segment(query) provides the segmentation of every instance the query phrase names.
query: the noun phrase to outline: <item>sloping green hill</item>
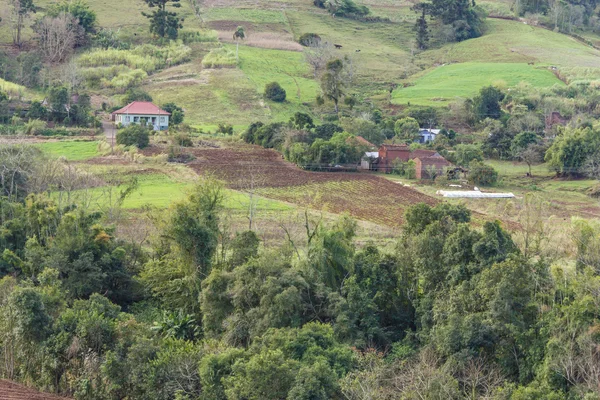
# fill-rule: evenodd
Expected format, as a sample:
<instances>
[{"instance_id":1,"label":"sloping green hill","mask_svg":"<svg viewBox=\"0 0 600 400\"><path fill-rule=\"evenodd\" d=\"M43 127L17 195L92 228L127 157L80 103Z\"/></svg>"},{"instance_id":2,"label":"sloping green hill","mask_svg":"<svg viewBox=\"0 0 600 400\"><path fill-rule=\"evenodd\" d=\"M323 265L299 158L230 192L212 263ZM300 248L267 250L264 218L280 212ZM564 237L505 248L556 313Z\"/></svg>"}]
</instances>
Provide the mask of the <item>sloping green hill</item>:
<instances>
[{"instance_id":1,"label":"sloping green hill","mask_svg":"<svg viewBox=\"0 0 600 400\"><path fill-rule=\"evenodd\" d=\"M473 97L481 87L499 83L504 86L514 86L522 82L526 82L534 87L548 87L555 84L564 85L549 69L545 68L540 69L523 63L480 63L470 62L442 66L431 70L415 80L413 86L394 90L392 101L394 104L437 105L444 105L453 100Z\"/></svg>"},{"instance_id":2,"label":"sloping green hill","mask_svg":"<svg viewBox=\"0 0 600 400\"><path fill-rule=\"evenodd\" d=\"M319 92L319 83L304 60L301 46L295 41L304 33L318 33L325 41L343 46L334 52L334 56L351 58L355 75L354 83L346 90L362 100L371 100L382 109L390 106L389 88L398 86L391 97L392 104L409 104L446 105L450 99L470 97L482 86L501 80L510 86L526 80L538 88L560 83L546 68L554 65L576 78L582 67L593 68L600 65L600 52L565 35L515 21L488 19L485 36L459 43L448 43L418 54L411 52L415 15L410 9L412 3L389 0L362 0L374 14L390 18L390 22L368 23L333 17L307 0L288 0L277 2L262 0L182 0L179 12L185 19L185 30L212 29L221 43L197 43L192 45L192 58L189 62L151 74L143 84L143 88L151 93L158 103L173 101L185 108L188 122L197 126L212 127L220 123L229 123L240 127L256 120L281 122L297 111L310 111ZM122 38L138 44L151 41L147 19L140 14L147 8L142 0L95 0L88 3L97 13L99 26L117 29ZM202 66L202 60L213 47L222 45L234 51L232 33L240 25L246 27L247 39L240 43L238 68L224 69L207 69ZM263 99L264 84L276 80L287 90L288 100L285 104L276 104ZM2 1L0 12L4 22L0 24L0 39L5 45L10 42L9 5ZM41 14L51 0L37 0ZM120 93L103 90L97 93L109 98ZM586 78L594 77L595 70L585 69ZM194 6L200 6L199 16L194 13ZM498 6L506 8L507 4L498 0ZM28 28L25 37L31 38L32 31ZM409 83L408 87L402 88L402 83Z\"/></svg>"}]
</instances>

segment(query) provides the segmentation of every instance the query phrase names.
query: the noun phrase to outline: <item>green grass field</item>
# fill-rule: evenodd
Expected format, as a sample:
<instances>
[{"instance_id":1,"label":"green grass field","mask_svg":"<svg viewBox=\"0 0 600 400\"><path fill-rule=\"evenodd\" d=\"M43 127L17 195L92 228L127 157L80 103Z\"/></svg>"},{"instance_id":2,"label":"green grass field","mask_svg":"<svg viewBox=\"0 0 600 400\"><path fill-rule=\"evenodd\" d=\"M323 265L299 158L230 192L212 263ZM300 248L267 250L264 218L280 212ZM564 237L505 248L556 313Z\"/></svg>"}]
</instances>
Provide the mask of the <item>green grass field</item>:
<instances>
[{"instance_id":1,"label":"green grass field","mask_svg":"<svg viewBox=\"0 0 600 400\"><path fill-rule=\"evenodd\" d=\"M146 206L150 206L158 208L167 208L175 202L184 200L193 187L194 183L179 181L163 173L130 175L137 178L139 186L124 202L122 207L127 210L138 210ZM224 200L223 207L228 210L239 211L246 210L249 205L249 196L242 192L226 189L224 193ZM255 196L254 204L257 211L287 212L293 210L293 206L283 202ZM86 191L84 196L94 199L92 205L99 208L107 207L109 195L108 187L98 187ZM126 187L123 185L112 188L113 198Z\"/></svg>"},{"instance_id":2,"label":"green grass field","mask_svg":"<svg viewBox=\"0 0 600 400\"><path fill-rule=\"evenodd\" d=\"M516 63L462 63L448 65L436 68L416 79L413 86L394 90L392 102L396 104L440 105L445 104L458 98L464 99L474 96L481 87L499 82L503 82L510 87L522 82L526 82L535 87L547 87L557 84L563 84L553 73L546 69L539 69L526 64Z\"/></svg>"},{"instance_id":3,"label":"green grass field","mask_svg":"<svg viewBox=\"0 0 600 400\"><path fill-rule=\"evenodd\" d=\"M419 58L443 64L454 62L529 62L566 67L579 66L593 67L598 65L600 58L600 51L579 42L571 37L545 29L531 26L520 22L488 18L486 22L486 32L482 37L457 43L451 43L439 48L422 53Z\"/></svg>"},{"instance_id":4,"label":"green grass field","mask_svg":"<svg viewBox=\"0 0 600 400\"><path fill-rule=\"evenodd\" d=\"M285 103L277 103L264 99L265 103L272 112L273 119L286 121L296 112L300 111L307 112L307 108L301 104L305 102L313 102L320 92L319 83L313 77L303 57L302 53L290 51L263 49L244 46L240 46L239 52L240 62L240 68L256 88L259 94L263 93L266 85L271 82L277 82L286 90L287 96ZM236 46L229 46L232 50Z\"/></svg>"},{"instance_id":5,"label":"green grass field","mask_svg":"<svg viewBox=\"0 0 600 400\"><path fill-rule=\"evenodd\" d=\"M92 158L99 155L97 148L99 143L95 141L58 141L56 142L48 142L36 144L41 150L50 156L55 158L64 157L70 161L80 161Z\"/></svg>"}]
</instances>

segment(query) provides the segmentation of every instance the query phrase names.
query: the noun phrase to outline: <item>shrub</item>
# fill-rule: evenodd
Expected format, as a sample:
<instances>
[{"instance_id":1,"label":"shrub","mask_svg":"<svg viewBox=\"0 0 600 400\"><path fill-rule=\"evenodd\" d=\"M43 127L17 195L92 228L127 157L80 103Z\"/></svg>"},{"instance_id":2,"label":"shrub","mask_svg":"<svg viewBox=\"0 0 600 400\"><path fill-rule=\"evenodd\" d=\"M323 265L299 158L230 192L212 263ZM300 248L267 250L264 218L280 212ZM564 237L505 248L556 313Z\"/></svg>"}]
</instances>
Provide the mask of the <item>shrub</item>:
<instances>
[{"instance_id":1,"label":"shrub","mask_svg":"<svg viewBox=\"0 0 600 400\"><path fill-rule=\"evenodd\" d=\"M305 47L317 44L321 42L321 38L318 34L314 33L305 33L299 37L299 44L300 44Z\"/></svg>"},{"instance_id":2,"label":"shrub","mask_svg":"<svg viewBox=\"0 0 600 400\"><path fill-rule=\"evenodd\" d=\"M211 42L218 42L218 36L215 30L203 30L201 31L180 31L178 37L182 40L184 44L194 43Z\"/></svg>"},{"instance_id":3,"label":"shrub","mask_svg":"<svg viewBox=\"0 0 600 400\"><path fill-rule=\"evenodd\" d=\"M141 125L131 125L123 129L118 132L116 138L118 144L126 146L135 146L141 149L147 147L149 143L149 129Z\"/></svg>"},{"instance_id":4,"label":"shrub","mask_svg":"<svg viewBox=\"0 0 600 400\"><path fill-rule=\"evenodd\" d=\"M204 58L202 61L203 68L234 68L237 64L236 56L234 52L225 48L215 48L210 51Z\"/></svg>"},{"instance_id":5,"label":"shrub","mask_svg":"<svg viewBox=\"0 0 600 400\"><path fill-rule=\"evenodd\" d=\"M172 103L167 103L163 105L162 104L162 109L172 114L169 119L170 126L171 125L178 125L182 123L184 118L184 111L182 108L171 102Z\"/></svg>"},{"instance_id":6,"label":"shrub","mask_svg":"<svg viewBox=\"0 0 600 400\"><path fill-rule=\"evenodd\" d=\"M485 186L493 185L497 182L498 176L498 172L492 167L481 162L475 161L470 163L469 180L473 184Z\"/></svg>"},{"instance_id":7,"label":"shrub","mask_svg":"<svg viewBox=\"0 0 600 400\"><path fill-rule=\"evenodd\" d=\"M272 83L267 84L265 88L265 96L270 100L277 102L281 102L285 101L286 97L286 91L281 87L279 83L275 82L270 82Z\"/></svg>"},{"instance_id":8,"label":"shrub","mask_svg":"<svg viewBox=\"0 0 600 400\"><path fill-rule=\"evenodd\" d=\"M218 127L216 132L219 133L226 135L233 135L233 126L229 124L218 124Z\"/></svg>"},{"instance_id":9,"label":"shrub","mask_svg":"<svg viewBox=\"0 0 600 400\"><path fill-rule=\"evenodd\" d=\"M185 134L176 134L172 139L174 145L176 145L184 147L193 147L193 143L189 135Z\"/></svg>"}]
</instances>

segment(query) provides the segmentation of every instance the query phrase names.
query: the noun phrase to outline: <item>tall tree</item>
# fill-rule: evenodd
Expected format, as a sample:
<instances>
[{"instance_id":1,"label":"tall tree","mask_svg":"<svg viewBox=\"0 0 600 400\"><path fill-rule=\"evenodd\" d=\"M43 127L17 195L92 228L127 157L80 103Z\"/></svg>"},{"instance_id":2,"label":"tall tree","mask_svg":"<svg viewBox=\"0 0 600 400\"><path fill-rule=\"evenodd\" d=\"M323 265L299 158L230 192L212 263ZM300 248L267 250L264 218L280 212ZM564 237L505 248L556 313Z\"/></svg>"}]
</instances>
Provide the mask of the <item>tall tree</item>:
<instances>
[{"instance_id":1,"label":"tall tree","mask_svg":"<svg viewBox=\"0 0 600 400\"><path fill-rule=\"evenodd\" d=\"M416 33L416 42L418 49L423 50L428 47L429 37L429 32L427 23L426 19L425 8L422 8L422 12L421 16L417 20L414 29Z\"/></svg>"},{"instance_id":2,"label":"tall tree","mask_svg":"<svg viewBox=\"0 0 600 400\"><path fill-rule=\"evenodd\" d=\"M181 20L175 12L167 10L167 5L171 3L170 5L175 8L181 7L180 0L144 0L150 8L158 8L157 10L153 10L151 14L141 13L151 21L150 32L155 34L162 38L176 39L178 35L178 30L182 28L183 17Z\"/></svg>"},{"instance_id":3,"label":"tall tree","mask_svg":"<svg viewBox=\"0 0 600 400\"><path fill-rule=\"evenodd\" d=\"M344 66L343 62L339 59L334 59L336 60L329 61L326 66L326 71L321 79L321 88L325 96L326 97L334 102L335 106L335 113L339 112L338 104L340 99L344 96L344 80L342 74Z\"/></svg>"},{"instance_id":4,"label":"tall tree","mask_svg":"<svg viewBox=\"0 0 600 400\"><path fill-rule=\"evenodd\" d=\"M20 48L22 43L21 42L21 37L22 29L24 25L24 21L28 16L31 13L36 11L36 8L32 0L11 0L12 7L13 21L13 43Z\"/></svg>"},{"instance_id":5,"label":"tall tree","mask_svg":"<svg viewBox=\"0 0 600 400\"><path fill-rule=\"evenodd\" d=\"M243 26L238 26L236 30L233 35L233 38L236 42L236 60L239 60L239 39L244 40L246 37L245 30Z\"/></svg>"}]
</instances>

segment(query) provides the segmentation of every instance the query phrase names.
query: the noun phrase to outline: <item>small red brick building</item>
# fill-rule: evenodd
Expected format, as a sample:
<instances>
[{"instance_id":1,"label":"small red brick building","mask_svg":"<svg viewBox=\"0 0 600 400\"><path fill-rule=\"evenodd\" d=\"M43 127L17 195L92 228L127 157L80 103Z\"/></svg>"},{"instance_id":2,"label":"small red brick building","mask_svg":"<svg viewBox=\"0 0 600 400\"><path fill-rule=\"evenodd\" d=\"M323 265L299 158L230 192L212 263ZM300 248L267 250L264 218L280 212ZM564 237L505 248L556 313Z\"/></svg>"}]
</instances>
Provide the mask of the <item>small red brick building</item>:
<instances>
[{"instance_id":1,"label":"small red brick building","mask_svg":"<svg viewBox=\"0 0 600 400\"><path fill-rule=\"evenodd\" d=\"M444 173L444 169L452 165L446 159L438 154L433 156L427 157L418 158L414 158L416 174L415 175L417 179L428 179L433 178L440 175Z\"/></svg>"},{"instance_id":2,"label":"small red brick building","mask_svg":"<svg viewBox=\"0 0 600 400\"><path fill-rule=\"evenodd\" d=\"M438 173L442 173L445 167L452 166L447 160L434 150L427 150L419 149L412 151L406 144L384 144L379 149L377 158L369 169L387 173L392 172L394 160L399 159L405 162L410 160L414 160L416 165L416 179L424 179L431 178L430 174L435 169Z\"/></svg>"}]
</instances>

